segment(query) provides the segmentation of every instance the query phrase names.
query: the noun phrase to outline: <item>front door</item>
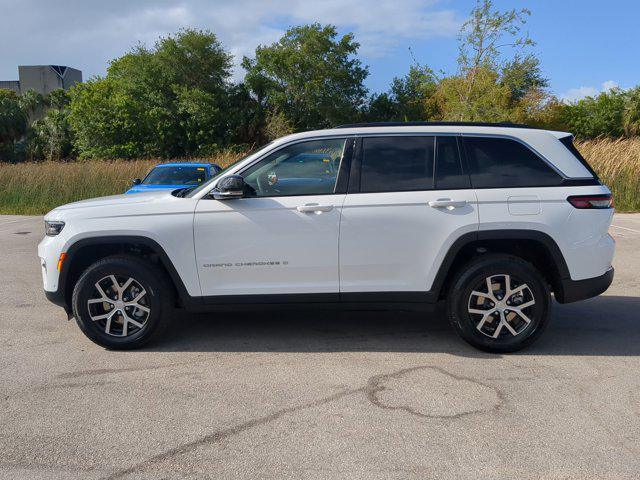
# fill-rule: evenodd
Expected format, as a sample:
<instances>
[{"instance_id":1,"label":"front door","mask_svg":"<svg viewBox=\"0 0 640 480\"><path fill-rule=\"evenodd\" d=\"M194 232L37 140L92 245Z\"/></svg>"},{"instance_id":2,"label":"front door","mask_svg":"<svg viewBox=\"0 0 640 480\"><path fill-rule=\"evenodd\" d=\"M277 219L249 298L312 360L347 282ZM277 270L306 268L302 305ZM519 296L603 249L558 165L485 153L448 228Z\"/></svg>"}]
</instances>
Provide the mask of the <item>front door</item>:
<instances>
[{"instance_id":1,"label":"front door","mask_svg":"<svg viewBox=\"0 0 640 480\"><path fill-rule=\"evenodd\" d=\"M222 296L248 295L280 295L264 299L285 300L281 295L294 294L291 299L311 300L302 294L321 294L317 300L336 300L339 292L338 257L338 237L342 204L345 197L345 193L337 193L338 176L344 154L346 141L343 137L294 143L277 150L240 173L247 184L247 194L241 199L217 200L206 197L198 202L195 213L194 232L197 267L199 272L202 295L213 301L223 300Z\"/></svg>"}]
</instances>

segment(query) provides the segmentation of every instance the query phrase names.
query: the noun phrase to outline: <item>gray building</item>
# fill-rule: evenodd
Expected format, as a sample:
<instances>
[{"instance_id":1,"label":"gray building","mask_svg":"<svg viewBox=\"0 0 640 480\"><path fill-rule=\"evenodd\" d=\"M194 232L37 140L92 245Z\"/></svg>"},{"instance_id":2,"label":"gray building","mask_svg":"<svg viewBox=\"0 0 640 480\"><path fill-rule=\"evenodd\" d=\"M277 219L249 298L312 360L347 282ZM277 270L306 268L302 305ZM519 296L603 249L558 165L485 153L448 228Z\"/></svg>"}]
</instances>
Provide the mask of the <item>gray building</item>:
<instances>
[{"instance_id":1,"label":"gray building","mask_svg":"<svg viewBox=\"0 0 640 480\"><path fill-rule=\"evenodd\" d=\"M82 71L70 67L55 65L38 65L34 66L18 66L19 81L0 81L0 88L11 90L19 94L31 90L44 95L58 89L68 89L78 83L82 82Z\"/></svg>"},{"instance_id":2,"label":"gray building","mask_svg":"<svg viewBox=\"0 0 640 480\"><path fill-rule=\"evenodd\" d=\"M10 90L18 94L20 93L20 82L18 81L0 81L0 89L3 89Z\"/></svg>"}]
</instances>

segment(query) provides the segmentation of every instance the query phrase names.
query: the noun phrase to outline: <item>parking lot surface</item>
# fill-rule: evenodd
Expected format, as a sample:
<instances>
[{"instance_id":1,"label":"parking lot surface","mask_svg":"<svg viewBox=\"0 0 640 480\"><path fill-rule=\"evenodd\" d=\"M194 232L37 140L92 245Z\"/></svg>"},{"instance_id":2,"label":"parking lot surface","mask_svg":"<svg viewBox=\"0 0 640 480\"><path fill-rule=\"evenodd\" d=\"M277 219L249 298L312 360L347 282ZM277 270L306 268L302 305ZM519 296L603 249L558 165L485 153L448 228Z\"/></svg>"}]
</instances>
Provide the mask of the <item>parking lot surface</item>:
<instances>
[{"instance_id":1,"label":"parking lot surface","mask_svg":"<svg viewBox=\"0 0 640 480\"><path fill-rule=\"evenodd\" d=\"M0 216L0 478L63 479L121 478L400 479L637 479L640 471L640 215L616 215L611 232L617 242L615 284L601 297L570 305L554 304L551 324L541 339L529 349L514 355L490 355L472 349L457 337L438 308L428 315L408 312L347 312L223 313L212 315L179 315L162 344L134 352L109 352L89 342L60 308L48 303L43 295L36 246L44 233L41 217Z\"/></svg>"}]
</instances>

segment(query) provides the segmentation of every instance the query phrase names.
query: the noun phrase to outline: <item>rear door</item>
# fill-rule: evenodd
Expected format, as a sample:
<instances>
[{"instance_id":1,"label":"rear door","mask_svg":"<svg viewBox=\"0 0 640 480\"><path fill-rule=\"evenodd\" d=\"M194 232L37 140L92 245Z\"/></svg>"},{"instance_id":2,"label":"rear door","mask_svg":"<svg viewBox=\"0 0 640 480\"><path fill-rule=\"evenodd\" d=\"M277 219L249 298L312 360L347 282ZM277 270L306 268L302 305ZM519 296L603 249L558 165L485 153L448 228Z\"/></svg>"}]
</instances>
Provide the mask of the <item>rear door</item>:
<instances>
[{"instance_id":1,"label":"rear door","mask_svg":"<svg viewBox=\"0 0 640 480\"><path fill-rule=\"evenodd\" d=\"M457 136L410 135L394 136L366 136L359 139L350 180L349 192L343 205L340 232L340 290L344 300L424 299L431 287L441 262L452 243L463 234L477 231L478 223L477 200L460 157ZM376 293L389 292L388 297Z\"/></svg>"},{"instance_id":2,"label":"rear door","mask_svg":"<svg viewBox=\"0 0 640 480\"><path fill-rule=\"evenodd\" d=\"M605 238L611 221L612 209L582 210L574 208L567 200L570 196L609 194L608 189L600 184L595 178L582 182L566 178L549 162L526 144L513 138L483 135L463 135L463 141L472 181L477 193L480 219L480 239L484 231L495 230L532 230L545 233L555 241L567 262L571 276L575 281L600 275L608 268L610 261L608 242ZM604 242L603 255L592 254Z\"/></svg>"},{"instance_id":3,"label":"rear door","mask_svg":"<svg viewBox=\"0 0 640 480\"><path fill-rule=\"evenodd\" d=\"M554 204L567 212L565 200L556 188L562 184L562 176L526 145L514 139L501 137L465 135L463 141L471 175L472 183L476 189L480 207L480 216L483 229L510 228L508 223L540 222L543 211L548 213L554 210Z\"/></svg>"}]
</instances>

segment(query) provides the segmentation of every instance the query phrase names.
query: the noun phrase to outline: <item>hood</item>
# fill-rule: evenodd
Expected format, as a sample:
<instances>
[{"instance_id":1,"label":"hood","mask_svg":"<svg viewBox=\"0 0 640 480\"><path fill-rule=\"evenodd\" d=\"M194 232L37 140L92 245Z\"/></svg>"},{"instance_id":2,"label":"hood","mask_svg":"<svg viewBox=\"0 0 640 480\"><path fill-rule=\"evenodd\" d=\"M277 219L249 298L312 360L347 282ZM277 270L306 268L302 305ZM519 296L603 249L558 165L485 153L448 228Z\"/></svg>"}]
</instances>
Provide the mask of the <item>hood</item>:
<instances>
[{"instance_id":1,"label":"hood","mask_svg":"<svg viewBox=\"0 0 640 480\"><path fill-rule=\"evenodd\" d=\"M165 200L168 198L174 198L171 194L171 190L164 190L160 191L152 191L141 193L134 195L117 195L94 198L71 203L57 207L48 213L45 218L50 219L54 219L67 212L82 211L86 209L112 207L110 206L131 205L149 203Z\"/></svg>"}]
</instances>

